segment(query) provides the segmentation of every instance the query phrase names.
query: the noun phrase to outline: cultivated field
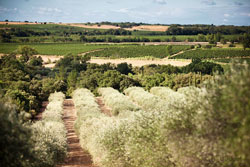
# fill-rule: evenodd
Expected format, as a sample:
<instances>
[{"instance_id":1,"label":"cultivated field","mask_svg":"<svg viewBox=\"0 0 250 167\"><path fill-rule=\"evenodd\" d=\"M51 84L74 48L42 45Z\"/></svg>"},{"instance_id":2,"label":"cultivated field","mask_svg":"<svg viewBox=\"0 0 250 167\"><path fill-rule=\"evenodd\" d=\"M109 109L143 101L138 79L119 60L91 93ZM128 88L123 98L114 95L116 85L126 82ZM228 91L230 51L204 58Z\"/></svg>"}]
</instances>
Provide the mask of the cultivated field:
<instances>
[{"instance_id":1,"label":"cultivated field","mask_svg":"<svg viewBox=\"0 0 250 167\"><path fill-rule=\"evenodd\" d=\"M124 28L127 30L132 31L136 30L141 31L152 31L163 32L168 31L166 30L170 27L168 26L152 25L141 25L139 26L134 26L131 28ZM119 29L122 27L110 25L87 25L83 24L69 23L63 23L65 24L60 24L63 25L78 27L92 29Z\"/></svg>"}]
</instances>

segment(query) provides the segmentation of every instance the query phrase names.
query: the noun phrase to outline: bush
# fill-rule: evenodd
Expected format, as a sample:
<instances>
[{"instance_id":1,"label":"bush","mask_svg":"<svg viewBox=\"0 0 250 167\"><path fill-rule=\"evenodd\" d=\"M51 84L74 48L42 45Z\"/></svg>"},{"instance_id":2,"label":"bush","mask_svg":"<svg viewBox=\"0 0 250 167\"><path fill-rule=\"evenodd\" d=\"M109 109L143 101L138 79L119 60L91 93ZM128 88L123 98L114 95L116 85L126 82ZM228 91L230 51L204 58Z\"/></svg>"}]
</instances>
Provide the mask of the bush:
<instances>
[{"instance_id":1,"label":"bush","mask_svg":"<svg viewBox=\"0 0 250 167\"><path fill-rule=\"evenodd\" d=\"M37 166L42 167L46 166L51 167L55 166L58 162L62 162L63 161L65 157L67 152L66 131L64 124L62 120L63 110L63 103L65 96L62 92L57 92L52 94L49 97L49 103L43 115L42 121L35 122L32 126L32 139L35 143L34 154L38 160L38 162Z\"/></svg>"},{"instance_id":2,"label":"bush","mask_svg":"<svg viewBox=\"0 0 250 167\"><path fill-rule=\"evenodd\" d=\"M208 91L211 95L210 102L211 106L208 108L208 113L209 119L203 127L202 131L210 133L210 135L217 135L221 142L217 143L217 147L221 148L230 154L229 158L224 162L226 167L227 166L246 167L250 165L250 159L249 155L250 145L249 141L250 127L250 69L249 65L243 64L233 64L230 70L223 76L217 77L215 81L208 86Z\"/></svg>"},{"instance_id":3,"label":"bush","mask_svg":"<svg viewBox=\"0 0 250 167\"><path fill-rule=\"evenodd\" d=\"M17 167L17 166L22 167L35 167L37 159L34 155L33 148L35 147L34 144L31 139L31 132L30 128L21 123L23 122L18 118L14 109L14 108L0 101L0 129L1 127L0 136L0 148L1 146L0 155L1 159L0 164L0 166Z\"/></svg>"},{"instance_id":4,"label":"bush","mask_svg":"<svg viewBox=\"0 0 250 167\"><path fill-rule=\"evenodd\" d=\"M104 100L105 104L111 108L111 111L113 115L117 115L121 112L132 111L138 111L139 109L139 107L138 107L131 101L130 100L127 96L125 96L116 90L112 88L99 88L98 91L99 94L101 94Z\"/></svg>"}]
</instances>

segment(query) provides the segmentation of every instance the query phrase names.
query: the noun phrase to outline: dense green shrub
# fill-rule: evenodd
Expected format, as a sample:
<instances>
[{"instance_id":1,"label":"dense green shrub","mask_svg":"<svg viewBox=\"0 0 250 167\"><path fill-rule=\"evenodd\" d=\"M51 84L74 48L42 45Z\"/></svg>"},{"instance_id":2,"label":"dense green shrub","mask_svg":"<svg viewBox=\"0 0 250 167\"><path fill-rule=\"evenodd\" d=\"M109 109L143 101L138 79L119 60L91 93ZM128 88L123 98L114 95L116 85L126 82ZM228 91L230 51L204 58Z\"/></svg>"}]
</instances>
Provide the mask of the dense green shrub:
<instances>
[{"instance_id":1,"label":"dense green shrub","mask_svg":"<svg viewBox=\"0 0 250 167\"><path fill-rule=\"evenodd\" d=\"M201 59L197 58L193 59L192 58L192 63L191 63L188 65L183 67L182 70L185 73L189 73L191 72L205 74L209 74L211 75L216 72L220 73L224 73L222 72L224 71L221 65L215 63L209 62L202 62Z\"/></svg>"},{"instance_id":2,"label":"dense green shrub","mask_svg":"<svg viewBox=\"0 0 250 167\"><path fill-rule=\"evenodd\" d=\"M34 153L33 149L35 146L31 139L31 134L32 136L31 130L29 127L25 126L17 115L15 110L14 107L0 101L0 130L1 128L0 135L0 148L1 146L0 155L1 159L0 162L0 166L17 167L17 166L22 167L35 167L37 159L34 155Z\"/></svg>"}]
</instances>

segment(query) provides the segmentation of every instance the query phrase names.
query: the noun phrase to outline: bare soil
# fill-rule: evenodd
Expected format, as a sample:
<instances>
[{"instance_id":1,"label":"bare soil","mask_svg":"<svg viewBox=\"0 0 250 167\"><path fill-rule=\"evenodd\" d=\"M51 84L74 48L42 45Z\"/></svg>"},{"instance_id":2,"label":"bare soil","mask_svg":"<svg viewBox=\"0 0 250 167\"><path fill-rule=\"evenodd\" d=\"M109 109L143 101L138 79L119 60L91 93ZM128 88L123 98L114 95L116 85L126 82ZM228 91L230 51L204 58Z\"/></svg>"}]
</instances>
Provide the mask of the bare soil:
<instances>
[{"instance_id":1,"label":"bare soil","mask_svg":"<svg viewBox=\"0 0 250 167\"><path fill-rule=\"evenodd\" d=\"M139 26L135 26L131 28L124 28L127 30L132 31L136 30L143 31L159 31L163 32L168 30L169 26L153 25L141 25ZM78 27L94 29L118 29L122 28L120 26L106 25L102 25L98 26L97 24L93 25L88 25L77 23L64 23L60 25L65 25Z\"/></svg>"},{"instance_id":2,"label":"bare soil","mask_svg":"<svg viewBox=\"0 0 250 167\"><path fill-rule=\"evenodd\" d=\"M63 164L58 164L57 167L98 167L93 164L91 156L88 152L82 149L79 142L79 139L76 134L74 128L74 123L76 119L76 113L73 101L72 99L66 99L63 104L64 112L63 120L65 124L65 126L67 130L67 136L68 150L68 154Z\"/></svg>"},{"instance_id":3,"label":"bare soil","mask_svg":"<svg viewBox=\"0 0 250 167\"><path fill-rule=\"evenodd\" d=\"M104 101L102 97L96 97L97 104L98 104L102 112L111 117L112 115L110 110L112 110L106 106L105 107Z\"/></svg>"},{"instance_id":4,"label":"bare soil","mask_svg":"<svg viewBox=\"0 0 250 167\"><path fill-rule=\"evenodd\" d=\"M181 60L183 61L171 59L148 60L132 59L109 59L95 58L90 60L90 63L102 64L109 63L118 64L126 62L126 63L131 64L134 66L140 67L145 65L156 64L163 65L167 65L169 64L175 66L185 66L191 63L191 60Z\"/></svg>"},{"instance_id":5,"label":"bare soil","mask_svg":"<svg viewBox=\"0 0 250 167\"><path fill-rule=\"evenodd\" d=\"M125 28L126 30L135 31L133 30L146 31L155 31L164 32L168 30L169 26L154 25L141 25L139 26L135 26L131 28Z\"/></svg>"},{"instance_id":6,"label":"bare soil","mask_svg":"<svg viewBox=\"0 0 250 167\"><path fill-rule=\"evenodd\" d=\"M44 101L43 103L42 101L42 108L41 108L39 113L34 117L34 120L37 121L42 119L42 115L46 108L49 102L48 101Z\"/></svg>"}]
</instances>

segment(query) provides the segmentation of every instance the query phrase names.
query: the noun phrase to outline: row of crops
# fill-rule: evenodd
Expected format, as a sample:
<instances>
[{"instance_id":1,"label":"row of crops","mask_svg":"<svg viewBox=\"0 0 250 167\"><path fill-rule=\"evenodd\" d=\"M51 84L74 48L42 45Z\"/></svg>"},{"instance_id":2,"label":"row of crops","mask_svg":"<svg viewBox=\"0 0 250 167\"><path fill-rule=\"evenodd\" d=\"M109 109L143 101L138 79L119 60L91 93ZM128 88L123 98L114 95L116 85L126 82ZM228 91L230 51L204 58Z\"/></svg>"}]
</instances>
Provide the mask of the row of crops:
<instances>
[{"instance_id":1,"label":"row of crops","mask_svg":"<svg viewBox=\"0 0 250 167\"><path fill-rule=\"evenodd\" d=\"M213 108L210 100L211 94L204 88L187 87L178 89L178 92L165 87L153 87L149 92L140 87L131 87L125 90L123 94L112 88L99 88L98 92L102 97L105 103L111 110L113 116L110 117L102 113L93 94L88 89L78 89L73 92L73 99L75 103L78 118L75 124L76 129L80 138L81 146L89 151L93 158L94 163L104 167L118 167L122 166L137 167L161 167L166 166L171 167L196 167L201 166L212 167L231 166L239 162L243 164L246 162L239 160L235 161L238 157L230 152L227 147L222 141L227 137L218 123L214 121Z\"/></svg>"},{"instance_id":2,"label":"row of crops","mask_svg":"<svg viewBox=\"0 0 250 167\"><path fill-rule=\"evenodd\" d=\"M199 49L195 50L191 50L178 55L170 58L175 59L192 59L196 58L205 59L222 58L241 58L250 57L250 50L231 49L230 49Z\"/></svg>"},{"instance_id":3,"label":"row of crops","mask_svg":"<svg viewBox=\"0 0 250 167\"><path fill-rule=\"evenodd\" d=\"M181 51L190 49L191 47L192 46L182 45L173 45L171 49L168 49L167 46L162 45L154 46L142 46L130 45L132 46L117 47L113 47L107 48L101 51L98 51L87 54L92 57L100 57L119 58L128 58L145 57L164 58L168 56L169 54L171 55L177 53Z\"/></svg>"},{"instance_id":4,"label":"row of crops","mask_svg":"<svg viewBox=\"0 0 250 167\"><path fill-rule=\"evenodd\" d=\"M67 153L67 146L66 129L63 122L62 118L63 114L63 103L65 96L63 93L59 92L50 95L49 99L49 103L46 108L46 109L43 114L42 119L41 121L38 121L32 125L32 139L35 143L35 145L34 152L37 158L36 162L39 163L35 166L54 166L58 163L63 161Z\"/></svg>"},{"instance_id":5,"label":"row of crops","mask_svg":"<svg viewBox=\"0 0 250 167\"><path fill-rule=\"evenodd\" d=\"M35 44L23 43L24 46L25 45L26 45L36 49L40 55L65 55L69 53L76 54L78 54L95 50L100 49L102 49L110 47L114 47L114 45L104 45L106 44L101 45L97 45L91 44L88 45L81 43L42 43ZM14 43L1 43L0 46L0 53L9 54L9 53L17 51L18 47L21 46L23 44ZM115 45L115 47L119 47L124 45Z\"/></svg>"},{"instance_id":6,"label":"row of crops","mask_svg":"<svg viewBox=\"0 0 250 167\"><path fill-rule=\"evenodd\" d=\"M57 93L52 93L49 97L49 103L46 108L42 116L42 119L35 121L36 122L27 121L29 114L22 112L18 115L15 110L15 106L5 103L0 102L0 120L1 129L0 133L1 139L1 144L0 157L1 157L0 166L3 167L52 167L63 161L67 154L66 129L64 123L62 119L63 113L63 102L65 98L64 94L60 92L55 92Z\"/></svg>"}]
</instances>

